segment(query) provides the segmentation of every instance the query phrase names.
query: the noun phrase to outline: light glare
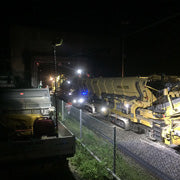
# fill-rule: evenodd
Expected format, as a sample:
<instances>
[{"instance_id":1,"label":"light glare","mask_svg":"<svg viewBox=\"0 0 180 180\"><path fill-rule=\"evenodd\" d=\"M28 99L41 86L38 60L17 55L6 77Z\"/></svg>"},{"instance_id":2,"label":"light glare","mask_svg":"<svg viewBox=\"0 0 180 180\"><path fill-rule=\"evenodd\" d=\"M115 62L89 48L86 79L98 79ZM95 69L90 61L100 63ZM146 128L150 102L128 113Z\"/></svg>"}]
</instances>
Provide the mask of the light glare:
<instances>
[{"instance_id":1,"label":"light glare","mask_svg":"<svg viewBox=\"0 0 180 180\"><path fill-rule=\"evenodd\" d=\"M102 107L101 110L103 112L104 112L108 109L106 107Z\"/></svg>"},{"instance_id":2,"label":"light glare","mask_svg":"<svg viewBox=\"0 0 180 180\"><path fill-rule=\"evenodd\" d=\"M82 99L81 97L78 101L79 103L83 103L84 101L83 97Z\"/></svg>"},{"instance_id":3,"label":"light glare","mask_svg":"<svg viewBox=\"0 0 180 180\"><path fill-rule=\"evenodd\" d=\"M82 74L82 69L78 69L77 72L78 74Z\"/></svg>"}]
</instances>

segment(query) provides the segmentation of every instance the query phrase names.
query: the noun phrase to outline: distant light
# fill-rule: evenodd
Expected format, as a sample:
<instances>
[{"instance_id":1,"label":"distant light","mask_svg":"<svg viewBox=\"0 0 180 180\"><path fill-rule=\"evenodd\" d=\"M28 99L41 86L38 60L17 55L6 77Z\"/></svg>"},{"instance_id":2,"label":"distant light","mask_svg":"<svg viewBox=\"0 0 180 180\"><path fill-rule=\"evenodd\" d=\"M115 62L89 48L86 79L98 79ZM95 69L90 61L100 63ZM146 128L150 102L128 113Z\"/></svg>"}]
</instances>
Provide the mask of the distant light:
<instances>
[{"instance_id":1,"label":"distant light","mask_svg":"<svg viewBox=\"0 0 180 180\"><path fill-rule=\"evenodd\" d=\"M53 81L54 79L54 78L50 76L50 79L48 80Z\"/></svg>"},{"instance_id":2,"label":"distant light","mask_svg":"<svg viewBox=\"0 0 180 180\"><path fill-rule=\"evenodd\" d=\"M69 80L67 80L67 84L70 84L72 82Z\"/></svg>"},{"instance_id":3,"label":"distant light","mask_svg":"<svg viewBox=\"0 0 180 180\"><path fill-rule=\"evenodd\" d=\"M84 91L82 91L81 94L82 95L84 96L88 94L88 90Z\"/></svg>"},{"instance_id":4,"label":"distant light","mask_svg":"<svg viewBox=\"0 0 180 180\"><path fill-rule=\"evenodd\" d=\"M20 95L24 95L25 94L21 92Z\"/></svg>"},{"instance_id":5,"label":"distant light","mask_svg":"<svg viewBox=\"0 0 180 180\"><path fill-rule=\"evenodd\" d=\"M82 69L78 69L77 72L77 74L80 74L78 75L82 74Z\"/></svg>"},{"instance_id":6,"label":"distant light","mask_svg":"<svg viewBox=\"0 0 180 180\"><path fill-rule=\"evenodd\" d=\"M101 110L101 112L106 112L107 110L107 108L106 107L102 107Z\"/></svg>"},{"instance_id":7,"label":"distant light","mask_svg":"<svg viewBox=\"0 0 180 180\"><path fill-rule=\"evenodd\" d=\"M129 104L125 104L125 107L128 108L129 108Z\"/></svg>"},{"instance_id":8,"label":"distant light","mask_svg":"<svg viewBox=\"0 0 180 180\"><path fill-rule=\"evenodd\" d=\"M60 80L60 76L57 76L56 81L59 81Z\"/></svg>"},{"instance_id":9,"label":"distant light","mask_svg":"<svg viewBox=\"0 0 180 180\"><path fill-rule=\"evenodd\" d=\"M74 98L73 103L77 103L77 100L75 99Z\"/></svg>"},{"instance_id":10,"label":"distant light","mask_svg":"<svg viewBox=\"0 0 180 180\"><path fill-rule=\"evenodd\" d=\"M61 46L63 42L63 40L62 38L60 42L55 44L56 48L58 46Z\"/></svg>"}]
</instances>

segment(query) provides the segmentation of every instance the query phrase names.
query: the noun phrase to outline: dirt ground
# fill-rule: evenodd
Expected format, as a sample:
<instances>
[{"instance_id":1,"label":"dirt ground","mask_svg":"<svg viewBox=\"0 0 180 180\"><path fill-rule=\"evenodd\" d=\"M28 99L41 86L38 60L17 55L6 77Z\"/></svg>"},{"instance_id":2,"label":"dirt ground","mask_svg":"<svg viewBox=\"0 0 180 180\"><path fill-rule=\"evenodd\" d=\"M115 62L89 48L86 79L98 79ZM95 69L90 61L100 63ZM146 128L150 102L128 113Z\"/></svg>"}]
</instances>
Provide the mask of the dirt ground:
<instances>
[{"instance_id":1,"label":"dirt ground","mask_svg":"<svg viewBox=\"0 0 180 180\"><path fill-rule=\"evenodd\" d=\"M0 169L1 179L6 180L12 180L16 179L20 180L21 179L25 180L29 179L33 179L38 178L36 179L41 179L46 180L44 179L53 180L57 180L55 179L62 180L79 180L77 175L69 167L69 165L67 161L62 161L61 159L55 158L51 158L49 159L43 159L27 161L16 162L12 162L0 164Z\"/></svg>"}]
</instances>

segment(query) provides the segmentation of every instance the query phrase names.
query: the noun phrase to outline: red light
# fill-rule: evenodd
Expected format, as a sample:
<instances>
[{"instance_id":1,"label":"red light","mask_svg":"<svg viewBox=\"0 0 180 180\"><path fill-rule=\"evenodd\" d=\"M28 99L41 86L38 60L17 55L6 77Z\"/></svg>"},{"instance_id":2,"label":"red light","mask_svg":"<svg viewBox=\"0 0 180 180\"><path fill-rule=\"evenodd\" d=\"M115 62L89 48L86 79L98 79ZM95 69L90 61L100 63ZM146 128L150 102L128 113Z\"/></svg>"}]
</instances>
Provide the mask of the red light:
<instances>
[{"instance_id":1,"label":"red light","mask_svg":"<svg viewBox=\"0 0 180 180\"><path fill-rule=\"evenodd\" d=\"M24 93L20 93L20 95L24 95Z\"/></svg>"}]
</instances>

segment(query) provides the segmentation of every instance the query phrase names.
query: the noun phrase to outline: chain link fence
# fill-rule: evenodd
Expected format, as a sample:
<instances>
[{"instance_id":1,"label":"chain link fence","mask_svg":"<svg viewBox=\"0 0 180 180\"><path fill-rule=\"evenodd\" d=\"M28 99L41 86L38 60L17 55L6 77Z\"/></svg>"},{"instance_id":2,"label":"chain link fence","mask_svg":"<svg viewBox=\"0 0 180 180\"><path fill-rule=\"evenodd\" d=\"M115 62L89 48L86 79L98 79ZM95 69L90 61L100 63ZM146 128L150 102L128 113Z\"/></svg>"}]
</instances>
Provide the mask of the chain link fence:
<instances>
[{"instance_id":1,"label":"chain link fence","mask_svg":"<svg viewBox=\"0 0 180 180\"><path fill-rule=\"evenodd\" d=\"M165 149L163 150L158 146L154 147L153 142L144 141L141 135L136 134L130 131L125 131L118 129L111 123L106 123L94 117L86 112L84 112L80 109L73 106L58 99L58 114L60 118L69 130L84 144L85 144L88 149L93 152L94 156L98 157L115 176L118 180L117 176L123 179L125 177L131 179L130 173L132 173L133 169L129 169L128 172L125 172L125 168L126 164L123 164L122 153L132 158L150 172L154 175L152 177L149 173L148 177L143 176L144 178L149 179L153 179L174 180L179 179L180 171L180 159L179 155L172 154L171 152ZM139 177L134 177L134 179L139 179ZM133 163L131 159L129 163Z\"/></svg>"},{"instance_id":2,"label":"chain link fence","mask_svg":"<svg viewBox=\"0 0 180 180\"><path fill-rule=\"evenodd\" d=\"M111 173L115 176L115 166L116 166L115 162L116 153L114 149L115 149L114 142L115 134L115 130L113 126L111 127L95 118L83 112L82 110L68 104L62 101L58 101L58 108L59 112L58 113L66 127L79 139L80 139L83 144L92 152L94 157L95 157L105 164ZM105 131L107 132L108 130L108 134L104 133Z\"/></svg>"}]
</instances>

